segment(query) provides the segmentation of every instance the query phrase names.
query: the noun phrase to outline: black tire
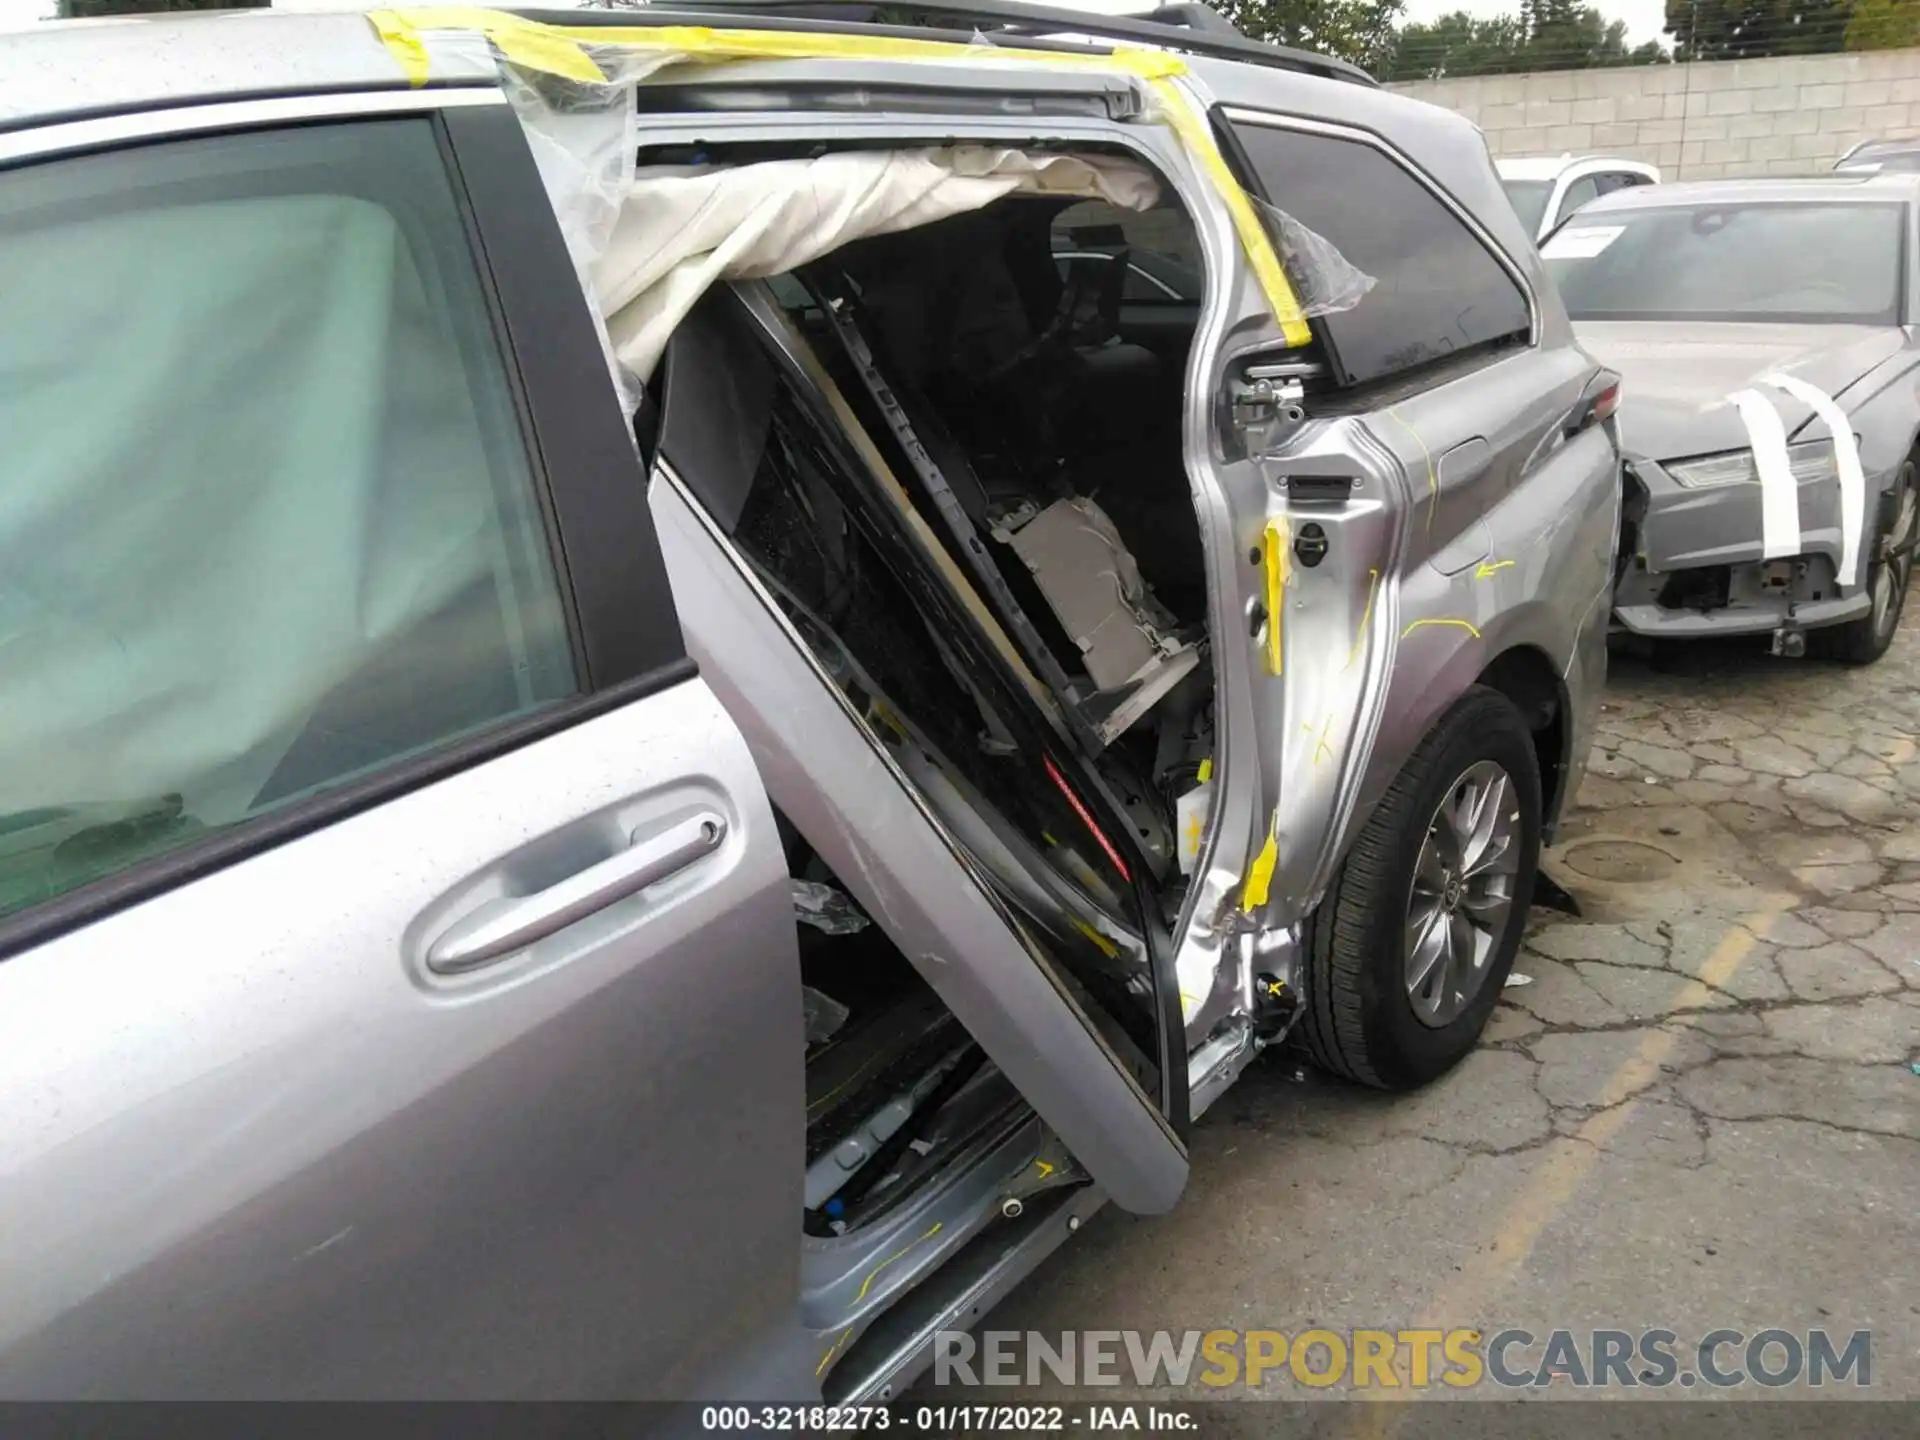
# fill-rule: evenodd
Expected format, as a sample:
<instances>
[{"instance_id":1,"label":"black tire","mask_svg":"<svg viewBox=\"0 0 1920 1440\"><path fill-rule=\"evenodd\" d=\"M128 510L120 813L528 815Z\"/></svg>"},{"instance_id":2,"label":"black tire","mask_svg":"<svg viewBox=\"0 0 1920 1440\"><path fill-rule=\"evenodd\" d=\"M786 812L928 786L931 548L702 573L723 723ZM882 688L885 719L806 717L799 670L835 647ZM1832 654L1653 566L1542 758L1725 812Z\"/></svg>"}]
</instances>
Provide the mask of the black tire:
<instances>
[{"instance_id":1,"label":"black tire","mask_svg":"<svg viewBox=\"0 0 1920 1440\"><path fill-rule=\"evenodd\" d=\"M1523 934L1539 861L1542 794L1535 750L1525 720L1512 702L1496 690L1475 686L1448 711L1421 742L1353 843L1322 903L1308 922L1299 1033L1316 1063L1332 1072L1378 1089L1399 1090L1426 1084L1454 1066L1474 1047L1499 997ZM1439 806L1479 761L1498 763L1511 782L1519 813L1518 865L1512 876L1512 904L1495 942L1480 989L1452 1021L1435 1029L1417 1018L1405 981L1406 939L1416 864Z\"/></svg>"},{"instance_id":2,"label":"black tire","mask_svg":"<svg viewBox=\"0 0 1920 1440\"><path fill-rule=\"evenodd\" d=\"M1866 615L1843 624L1812 632L1808 648L1819 657L1854 665L1872 664L1887 652L1896 636L1911 577L1916 541L1920 541L1920 477L1914 456L1909 455L1890 490L1883 495L1880 514L1867 555L1866 589L1876 602ZM1887 585L1891 596L1885 605L1879 603L1876 586Z\"/></svg>"}]
</instances>

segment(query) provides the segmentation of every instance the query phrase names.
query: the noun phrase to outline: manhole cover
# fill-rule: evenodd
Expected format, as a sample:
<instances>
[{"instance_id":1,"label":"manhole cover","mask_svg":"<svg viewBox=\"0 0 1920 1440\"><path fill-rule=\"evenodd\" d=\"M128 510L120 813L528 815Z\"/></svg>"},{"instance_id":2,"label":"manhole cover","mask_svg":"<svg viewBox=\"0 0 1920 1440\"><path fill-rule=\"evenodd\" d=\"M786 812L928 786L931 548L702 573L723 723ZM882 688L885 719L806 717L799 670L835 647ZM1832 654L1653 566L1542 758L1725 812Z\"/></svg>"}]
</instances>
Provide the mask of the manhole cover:
<instances>
[{"instance_id":1,"label":"manhole cover","mask_svg":"<svg viewBox=\"0 0 1920 1440\"><path fill-rule=\"evenodd\" d=\"M1662 878L1679 865L1678 858L1657 847L1639 842L1616 840L1591 840L1576 843L1563 853L1562 860L1567 867L1588 878L1619 883L1649 882Z\"/></svg>"}]
</instances>

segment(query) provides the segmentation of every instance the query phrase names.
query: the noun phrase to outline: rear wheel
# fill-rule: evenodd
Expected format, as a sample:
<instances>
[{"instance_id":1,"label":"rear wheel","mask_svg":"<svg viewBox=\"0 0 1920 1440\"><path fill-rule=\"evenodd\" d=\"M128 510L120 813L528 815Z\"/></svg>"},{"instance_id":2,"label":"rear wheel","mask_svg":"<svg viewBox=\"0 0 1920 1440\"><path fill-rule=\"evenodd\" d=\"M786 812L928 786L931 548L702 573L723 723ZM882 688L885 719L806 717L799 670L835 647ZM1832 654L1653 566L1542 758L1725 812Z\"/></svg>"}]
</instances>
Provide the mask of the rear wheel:
<instances>
[{"instance_id":1,"label":"rear wheel","mask_svg":"<svg viewBox=\"0 0 1920 1440\"><path fill-rule=\"evenodd\" d=\"M1500 692L1475 686L1441 719L1415 752L1353 844L1325 900L1309 923L1300 1033L1317 1063L1348 1078L1389 1090L1415 1087L1444 1073L1473 1048L1498 998L1520 942L1540 856L1541 785L1531 737L1519 710Z\"/></svg>"},{"instance_id":2,"label":"rear wheel","mask_svg":"<svg viewBox=\"0 0 1920 1440\"><path fill-rule=\"evenodd\" d=\"M1910 456L1902 467L1884 504L1886 513L1871 549L1865 585L1872 602L1868 613L1853 621L1814 633L1810 638L1818 654L1848 664L1867 664L1878 660L1889 649L1898 629L1912 572L1916 542L1920 540L1920 481L1914 457Z\"/></svg>"}]
</instances>

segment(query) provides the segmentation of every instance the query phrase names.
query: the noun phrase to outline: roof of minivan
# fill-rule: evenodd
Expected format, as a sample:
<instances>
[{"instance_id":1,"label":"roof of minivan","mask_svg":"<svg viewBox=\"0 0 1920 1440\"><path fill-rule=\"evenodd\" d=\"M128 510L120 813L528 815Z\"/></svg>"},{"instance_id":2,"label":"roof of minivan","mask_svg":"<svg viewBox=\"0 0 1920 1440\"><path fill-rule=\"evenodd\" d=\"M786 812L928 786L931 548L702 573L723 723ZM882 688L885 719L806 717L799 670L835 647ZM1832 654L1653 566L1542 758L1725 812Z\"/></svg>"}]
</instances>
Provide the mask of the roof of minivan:
<instances>
[{"instance_id":1,"label":"roof of minivan","mask_svg":"<svg viewBox=\"0 0 1920 1440\"><path fill-rule=\"evenodd\" d=\"M55 120L187 104L293 94L407 87L408 77L361 12L307 13L251 10L47 22L0 37L0 130ZM430 84L496 84L492 61L477 36L465 63L454 46L434 46Z\"/></svg>"},{"instance_id":2,"label":"roof of minivan","mask_svg":"<svg viewBox=\"0 0 1920 1440\"><path fill-rule=\"evenodd\" d=\"M408 87L408 77L361 10L281 11L254 9L45 22L0 36L0 131L65 119L174 105L321 92ZM861 25L716 4L705 12L699 0L649 7L646 12L593 10L560 12L514 7L523 16L573 25L691 23L742 29L860 30ZM498 79L485 41L479 34L434 31L428 48L428 85L491 85ZM1338 84L1322 75L1273 70L1316 87ZM1211 57L1208 66L1258 69ZM1380 93L1366 82L1350 88ZM942 32L927 32L927 38L951 38Z\"/></svg>"},{"instance_id":3,"label":"roof of minivan","mask_svg":"<svg viewBox=\"0 0 1920 1440\"><path fill-rule=\"evenodd\" d=\"M1805 177L1704 180L1617 191L1589 203L1578 212L1583 221L1601 212L1711 204L1862 200L1867 199L1920 200L1920 174L1825 174Z\"/></svg>"},{"instance_id":4,"label":"roof of minivan","mask_svg":"<svg viewBox=\"0 0 1920 1440\"><path fill-rule=\"evenodd\" d=\"M189 105L331 93L408 89L410 76L363 12L244 10L49 22L0 36L0 132L75 119ZM1281 56L1273 66L1182 52L1193 75L1225 107L1332 122L1396 148L1433 177L1515 256L1529 247L1492 173L1481 132L1461 115L1402 94L1289 66ZM704 24L730 28L902 33L767 13L701 8L701 0L686 0L670 9L512 12L528 20L575 25ZM427 86L495 88L500 80L490 46L478 30L423 30ZM922 31L927 38L953 38L944 32ZM1174 32L1167 48L1182 49Z\"/></svg>"}]
</instances>

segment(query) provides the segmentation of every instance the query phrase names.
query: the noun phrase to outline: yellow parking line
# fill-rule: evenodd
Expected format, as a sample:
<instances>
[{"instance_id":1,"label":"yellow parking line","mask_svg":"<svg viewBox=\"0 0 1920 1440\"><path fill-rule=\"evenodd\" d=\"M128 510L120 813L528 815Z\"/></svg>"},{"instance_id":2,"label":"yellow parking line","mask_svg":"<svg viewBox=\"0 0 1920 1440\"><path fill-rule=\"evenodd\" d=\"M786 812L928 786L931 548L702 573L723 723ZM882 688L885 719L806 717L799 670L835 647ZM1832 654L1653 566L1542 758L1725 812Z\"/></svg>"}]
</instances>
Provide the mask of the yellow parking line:
<instances>
[{"instance_id":1,"label":"yellow parking line","mask_svg":"<svg viewBox=\"0 0 1920 1440\"><path fill-rule=\"evenodd\" d=\"M1415 1328L1443 1328L1484 1318L1473 1313L1497 1296L1526 1261L1543 1231L1577 1192L1599 1159L1604 1145L1628 1119L1634 1107L1632 1098L1652 1083L1680 1040L1678 1033L1650 1027L1635 1052L1609 1078L1595 1103L1603 1107L1547 1150L1495 1227L1493 1244L1468 1256L1457 1278L1430 1303ZM1747 918L1724 935L1695 978L1690 978L1669 998L1667 1012L1699 1008L1738 971L1771 921L1789 909L1793 901L1783 896ZM1383 1440L1399 1427L1398 1411L1368 1408L1352 1434ZM1389 1399L1395 1392L1367 1391L1368 1398Z\"/></svg>"}]
</instances>

